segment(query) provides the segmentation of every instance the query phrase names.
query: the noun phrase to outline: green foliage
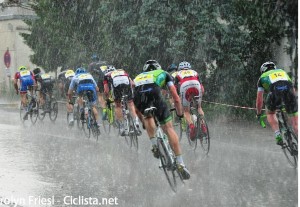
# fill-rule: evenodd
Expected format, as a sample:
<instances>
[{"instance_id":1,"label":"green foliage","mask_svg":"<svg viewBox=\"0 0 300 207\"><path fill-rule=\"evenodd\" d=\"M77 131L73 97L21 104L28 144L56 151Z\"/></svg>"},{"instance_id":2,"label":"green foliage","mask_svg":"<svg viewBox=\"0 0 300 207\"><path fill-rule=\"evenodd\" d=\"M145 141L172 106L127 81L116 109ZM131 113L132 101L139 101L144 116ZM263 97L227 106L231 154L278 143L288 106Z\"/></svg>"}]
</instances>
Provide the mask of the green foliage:
<instances>
[{"instance_id":1,"label":"green foliage","mask_svg":"<svg viewBox=\"0 0 300 207\"><path fill-rule=\"evenodd\" d=\"M294 0L289 1L257 0L253 1L243 0L210 0L206 1L192 0L183 1L179 0L90 0L83 1L76 0L38 0L32 7L36 13L38 18L27 22L31 30L31 35L23 34L25 40L35 53L31 58L32 62L49 70L53 70L60 66L75 66L91 62L90 58L93 53L97 53L100 57L119 68L124 67L128 68L130 74L136 74L140 72L145 61L149 59L155 59L159 61L163 68L172 63L178 63L184 60L191 62L193 68L199 72L203 81L206 91L204 99L212 101L249 106L254 107L256 92L256 83L259 76L260 65L267 60L274 60L275 55L273 48L284 37L288 37L290 43L287 49L291 55L297 45L297 12L298 2ZM297 56L294 60L293 74L297 82Z\"/></svg>"}]
</instances>

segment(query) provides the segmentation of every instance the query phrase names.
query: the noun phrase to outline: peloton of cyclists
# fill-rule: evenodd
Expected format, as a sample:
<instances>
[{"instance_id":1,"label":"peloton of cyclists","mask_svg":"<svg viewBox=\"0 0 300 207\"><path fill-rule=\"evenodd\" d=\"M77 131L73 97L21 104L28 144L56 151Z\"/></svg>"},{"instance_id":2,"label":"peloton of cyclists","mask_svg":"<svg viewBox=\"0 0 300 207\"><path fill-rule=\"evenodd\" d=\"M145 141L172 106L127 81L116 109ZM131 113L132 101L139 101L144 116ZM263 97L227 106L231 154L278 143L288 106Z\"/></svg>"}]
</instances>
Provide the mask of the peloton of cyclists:
<instances>
[{"instance_id":1,"label":"peloton of cyclists","mask_svg":"<svg viewBox=\"0 0 300 207\"><path fill-rule=\"evenodd\" d=\"M135 108L133 101L133 96L132 87L133 83L131 79L128 74L122 69L120 69L116 70L114 66L110 65L109 65L105 73L103 84L104 84L104 92L107 98L109 95L110 89L113 93L113 97L115 105L115 109L116 119L119 121L120 125L120 130L121 136L125 136L128 135L128 130L129 130L124 123L124 118L123 120L121 101L123 95L128 95L128 105L131 115L135 122L135 125L140 135L139 123L139 119L136 113Z\"/></svg>"},{"instance_id":2,"label":"peloton of cyclists","mask_svg":"<svg viewBox=\"0 0 300 207\"><path fill-rule=\"evenodd\" d=\"M156 107L155 115L156 115L160 123L163 130L166 134L168 138L172 148L174 150L178 164L178 168L184 179L190 179L190 174L184 164L181 152L181 148L179 143L178 136L175 131L173 127L172 120L167 104L164 99L161 92L161 88L167 85L169 89L170 93L173 98L175 107L178 115L181 117L183 116L182 110L181 101L176 91L174 84L173 79L170 74L164 71L156 60L147 60L143 68L143 72L137 76L134 80L135 87L134 96L134 102L138 113L140 118L143 117L144 110L152 106ZM157 145L157 141L155 137L155 123L153 117L148 116L143 118L143 123L145 127L153 147L152 150L154 157L158 158L159 154Z\"/></svg>"}]
</instances>

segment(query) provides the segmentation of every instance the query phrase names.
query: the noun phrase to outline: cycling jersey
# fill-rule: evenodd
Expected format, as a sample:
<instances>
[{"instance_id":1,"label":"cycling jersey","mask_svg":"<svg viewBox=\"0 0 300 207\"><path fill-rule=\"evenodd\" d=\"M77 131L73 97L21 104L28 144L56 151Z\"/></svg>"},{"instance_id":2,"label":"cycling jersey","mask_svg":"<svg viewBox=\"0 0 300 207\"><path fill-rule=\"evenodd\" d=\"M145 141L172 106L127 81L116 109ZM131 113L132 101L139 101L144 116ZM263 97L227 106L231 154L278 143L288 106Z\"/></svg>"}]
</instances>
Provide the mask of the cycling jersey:
<instances>
[{"instance_id":1,"label":"cycling jersey","mask_svg":"<svg viewBox=\"0 0 300 207\"><path fill-rule=\"evenodd\" d=\"M258 91L264 91L267 93L266 102L265 100L267 110L271 111L275 111L277 106L281 104L283 102L285 103L286 111L290 114L297 113L298 109L298 105L296 96L295 95L293 89L293 85L291 80L287 73L284 70L280 69L276 69L265 72L261 75L257 83Z\"/></svg>"},{"instance_id":2,"label":"cycling jersey","mask_svg":"<svg viewBox=\"0 0 300 207\"><path fill-rule=\"evenodd\" d=\"M64 90L67 95L68 91L72 78L76 75L75 74L74 72L70 70L71 71L67 71L64 75L65 79L66 79L64 83Z\"/></svg>"},{"instance_id":3,"label":"cycling jersey","mask_svg":"<svg viewBox=\"0 0 300 207\"><path fill-rule=\"evenodd\" d=\"M113 92L114 98L114 100L119 101L121 100L123 94L124 95L128 95L128 100L132 100L133 98L132 90L131 86L130 79L129 75L122 69L118 69L118 70L113 71L105 75L103 83L106 84L108 84Z\"/></svg>"},{"instance_id":4,"label":"cycling jersey","mask_svg":"<svg viewBox=\"0 0 300 207\"><path fill-rule=\"evenodd\" d=\"M96 104L97 95L96 90L97 85L94 79L91 74L87 73L82 73L73 77L69 87L69 90L74 90L76 86L77 87L76 91L78 95L80 95L81 96L84 91L91 91L93 92L93 96L89 101L93 103L94 104Z\"/></svg>"},{"instance_id":5,"label":"cycling jersey","mask_svg":"<svg viewBox=\"0 0 300 207\"><path fill-rule=\"evenodd\" d=\"M155 71L144 72L138 75L134 80L135 88L134 99L134 103L138 110L143 113L145 109L152 106L156 107L155 115L157 116L158 120L161 124L165 124L172 119L169 112L167 104L164 99L161 92L161 88L165 86L170 86L174 85L173 80L170 74L162 70L153 70Z\"/></svg>"},{"instance_id":6,"label":"cycling jersey","mask_svg":"<svg viewBox=\"0 0 300 207\"><path fill-rule=\"evenodd\" d=\"M35 76L36 80L40 85L41 86L40 90L42 93L46 93L47 92L52 93L54 85L54 80L52 76L50 74L46 73L44 74L38 74Z\"/></svg>"},{"instance_id":7,"label":"cycling jersey","mask_svg":"<svg viewBox=\"0 0 300 207\"><path fill-rule=\"evenodd\" d=\"M178 85L177 88L179 93L182 100L182 105L185 107L189 106L190 101L191 101L194 96L199 96L199 98L197 100L199 104L201 103L202 95L201 85L198 74L196 71L189 69L191 70L184 70L178 71L175 77L175 84Z\"/></svg>"},{"instance_id":8,"label":"cycling jersey","mask_svg":"<svg viewBox=\"0 0 300 207\"><path fill-rule=\"evenodd\" d=\"M106 66L104 61L99 61L101 62L93 62L89 64L88 71L94 78L97 84L100 93L103 93L104 89L103 81L104 79L104 71L106 70L107 66Z\"/></svg>"},{"instance_id":9,"label":"cycling jersey","mask_svg":"<svg viewBox=\"0 0 300 207\"><path fill-rule=\"evenodd\" d=\"M19 79L20 81L20 93L26 93L27 91L28 86L33 86L34 84L34 76L32 72L28 70L25 70L17 72L16 71L14 79L17 80Z\"/></svg>"}]
</instances>

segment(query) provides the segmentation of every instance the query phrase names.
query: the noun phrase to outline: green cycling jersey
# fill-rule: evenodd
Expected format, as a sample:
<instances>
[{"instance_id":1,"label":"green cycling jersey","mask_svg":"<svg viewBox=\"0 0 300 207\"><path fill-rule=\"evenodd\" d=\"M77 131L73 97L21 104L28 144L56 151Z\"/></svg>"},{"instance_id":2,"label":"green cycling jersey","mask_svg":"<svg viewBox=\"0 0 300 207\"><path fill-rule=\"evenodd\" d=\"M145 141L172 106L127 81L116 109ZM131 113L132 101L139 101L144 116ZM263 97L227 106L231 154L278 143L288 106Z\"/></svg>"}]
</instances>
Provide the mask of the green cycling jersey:
<instances>
[{"instance_id":1,"label":"green cycling jersey","mask_svg":"<svg viewBox=\"0 0 300 207\"><path fill-rule=\"evenodd\" d=\"M173 80L170 74L163 70L154 70L152 71L140 73L134 80L135 85L136 87L147 84L155 84L161 88L166 86L167 85L169 86L173 84Z\"/></svg>"},{"instance_id":2,"label":"green cycling jersey","mask_svg":"<svg viewBox=\"0 0 300 207\"><path fill-rule=\"evenodd\" d=\"M258 90L263 91L269 92L270 90L270 86L276 82L281 81L287 81L292 82L290 78L286 72L284 70L280 69L274 69L276 70L271 70L266 72L261 75L258 81L257 87L258 85Z\"/></svg>"}]
</instances>

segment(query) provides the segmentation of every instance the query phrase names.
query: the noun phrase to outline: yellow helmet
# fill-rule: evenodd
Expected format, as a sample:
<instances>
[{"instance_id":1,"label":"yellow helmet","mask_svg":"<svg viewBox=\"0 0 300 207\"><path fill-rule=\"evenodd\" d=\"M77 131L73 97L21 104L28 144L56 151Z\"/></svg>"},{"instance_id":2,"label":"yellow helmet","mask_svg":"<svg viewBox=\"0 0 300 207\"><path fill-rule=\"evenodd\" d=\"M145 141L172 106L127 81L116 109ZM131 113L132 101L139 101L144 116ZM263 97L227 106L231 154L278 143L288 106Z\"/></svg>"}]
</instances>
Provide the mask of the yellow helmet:
<instances>
[{"instance_id":1,"label":"yellow helmet","mask_svg":"<svg viewBox=\"0 0 300 207\"><path fill-rule=\"evenodd\" d=\"M26 70L28 69L24 66L21 66L17 69L20 71Z\"/></svg>"},{"instance_id":2,"label":"yellow helmet","mask_svg":"<svg viewBox=\"0 0 300 207\"><path fill-rule=\"evenodd\" d=\"M66 71L65 76L67 78L75 76L75 72L72 70L70 69Z\"/></svg>"},{"instance_id":3,"label":"yellow helmet","mask_svg":"<svg viewBox=\"0 0 300 207\"><path fill-rule=\"evenodd\" d=\"M101 71L103 71L104 72L108 67L105 65L104 65L100 67Z\"/></svg>"}]
</instances>

